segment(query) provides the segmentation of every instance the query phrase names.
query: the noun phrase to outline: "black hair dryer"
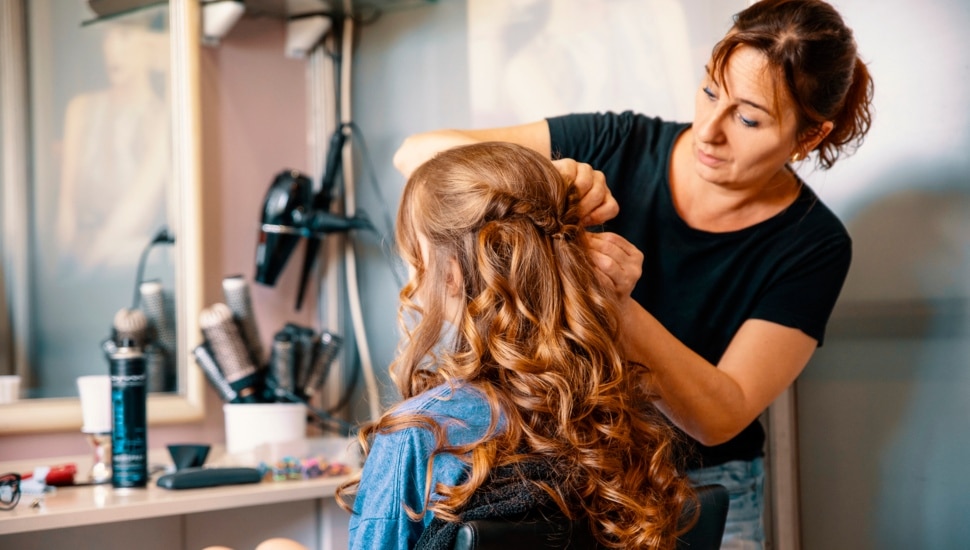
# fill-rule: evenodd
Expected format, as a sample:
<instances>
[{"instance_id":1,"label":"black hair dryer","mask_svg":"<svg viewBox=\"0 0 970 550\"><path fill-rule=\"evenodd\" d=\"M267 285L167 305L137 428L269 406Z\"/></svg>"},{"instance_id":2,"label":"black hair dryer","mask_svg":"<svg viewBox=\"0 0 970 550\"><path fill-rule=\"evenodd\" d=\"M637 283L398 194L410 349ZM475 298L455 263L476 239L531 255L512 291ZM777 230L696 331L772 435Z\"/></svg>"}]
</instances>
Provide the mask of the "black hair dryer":
<instances>
[{"instance_id":1,"label":"black hair dryer","mask_svg":"<svg viewBox=\"0 0 970 550\"><path fill-rule=\"evenodd\" d=\"M307 238L306 252L296 304L297 311L301 308L307 282L321 242L327 233L346 232L353 229L372 229L372 225L365 218L357 216L347 218L329 212L329 188L325 187L314 197L311 179L295 170L285 170L276 175L264 199L259 237L256 253L256 282L273 287L289 258L301 238Z\"/></svg>"}]
</instances>

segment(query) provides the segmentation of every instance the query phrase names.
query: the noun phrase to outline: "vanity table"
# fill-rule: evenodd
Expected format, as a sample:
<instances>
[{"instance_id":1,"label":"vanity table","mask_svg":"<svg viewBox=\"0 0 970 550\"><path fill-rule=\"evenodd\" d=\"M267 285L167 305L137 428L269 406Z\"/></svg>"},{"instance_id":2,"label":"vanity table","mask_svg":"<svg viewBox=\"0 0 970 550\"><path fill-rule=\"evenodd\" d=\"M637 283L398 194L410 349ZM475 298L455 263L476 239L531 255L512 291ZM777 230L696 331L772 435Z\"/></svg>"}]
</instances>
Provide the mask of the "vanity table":
<instances>
[{"instance_id":1,"label":"vanity table","mask_svg":"<svg viewBox=\"0 0 970 550\"><path fill-rule=\"evenodd\" d=\"M70 548L165 550L179 549L196 550L212 545L221 545L243 550L254 548L260 541L274 537L291 538L314 550L347 549L349 514L337 506L333 493L345 477L322 477L308 480L264 481L260 483L185 490L170 490L158 487L155 483L160 474L155 474L145 489L113 489L110 484L104 485L58 487L53 493L47 493L35 507L36 495L24 494L15 510L0 513L0 547L8 550ZM31 472L35 466L75 463L81 473L83 464L91 462L85 457L66 457L32 462L0 463L0 472Z\"/></svg>"}]
</instances>

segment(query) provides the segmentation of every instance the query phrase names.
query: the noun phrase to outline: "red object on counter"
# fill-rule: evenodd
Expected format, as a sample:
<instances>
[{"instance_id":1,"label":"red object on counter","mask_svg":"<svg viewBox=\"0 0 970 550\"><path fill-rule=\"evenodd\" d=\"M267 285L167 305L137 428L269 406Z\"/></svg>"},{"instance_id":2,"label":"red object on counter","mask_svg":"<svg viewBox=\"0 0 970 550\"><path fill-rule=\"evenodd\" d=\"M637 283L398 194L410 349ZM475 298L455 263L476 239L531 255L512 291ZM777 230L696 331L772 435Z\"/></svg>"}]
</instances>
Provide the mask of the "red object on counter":
<instances>
[{"instance_id":1,"label":"red object on counter","mask_svg":"<svg viewBox=\"0 0 970 550\"><path fill-rule=\"evenodd\" d=\"M52 486L68 486L74 484L74 478L77 471L76 464L72 463L51 466L49 471L44 481L45 484ZM34 472L21 474L21 479L24 480L32 478Z\"/></svg>"},{"instance_id":2,"label":"red object on counter","mask_svg":"<svg viewBox=\"0 0 970 550\"><path fill-rule=\"evenodd\" d=\"M50 467L51 469L47 476L45 481L47 485L56 486L65 486L74 484L74 478L77 471L77 466L73 463L69 463Z\"/></svg>"}]
</instances>

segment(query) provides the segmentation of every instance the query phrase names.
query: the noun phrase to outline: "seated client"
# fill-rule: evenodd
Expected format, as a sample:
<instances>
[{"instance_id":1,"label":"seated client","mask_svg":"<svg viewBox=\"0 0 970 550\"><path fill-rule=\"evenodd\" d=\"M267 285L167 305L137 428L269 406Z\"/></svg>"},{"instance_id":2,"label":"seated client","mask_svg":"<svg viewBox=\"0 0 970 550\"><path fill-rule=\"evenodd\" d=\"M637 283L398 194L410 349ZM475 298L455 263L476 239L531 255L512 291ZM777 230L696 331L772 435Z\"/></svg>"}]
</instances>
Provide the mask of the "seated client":
<instances>
[{"instance_id":1,"label":"seated client","mask_svg":"<svg viewBox=\"0 0 970 550\"><path fill-rule=\"evenodd\" d=\"M674 434L650 402L641 366L624 362L618 354L615 297L597 277L580 219L578 190L564 180L550 160L524 147L495 141L446 150L420 166L407 181L398 213L396 236L402 257L409 265L410 279L401 292L399 319L403 334L399 354L391 366L391 377L405 399L359 433L366 459L361 475L338 490L339 502L353 513L350 523L351 549L449 548L462 520L519 516L530 511L557 511L574 520L587 521L600 544L616 548L671 548L681 528L680 517L694 493L673 459Z\"/></svg>"}]
</instances>

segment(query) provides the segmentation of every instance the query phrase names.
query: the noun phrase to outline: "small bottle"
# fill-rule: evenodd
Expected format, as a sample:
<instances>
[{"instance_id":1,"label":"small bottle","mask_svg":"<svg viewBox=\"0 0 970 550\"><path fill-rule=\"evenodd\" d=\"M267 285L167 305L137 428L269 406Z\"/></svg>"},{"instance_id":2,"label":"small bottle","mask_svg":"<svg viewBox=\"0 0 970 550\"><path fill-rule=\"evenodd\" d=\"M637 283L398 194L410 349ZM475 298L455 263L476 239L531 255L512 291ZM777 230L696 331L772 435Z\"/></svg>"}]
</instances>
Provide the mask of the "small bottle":
<instances>
[{"instance_id":1,"label":"small bottle","mask_svg":"<svg viewBox=\"0 0 970 550\"><path fill-rule=\"evenodd\" d=\"M147 388L146 363L144 353L128 339L109 355L112 410L112 437L111 441L112 469L112 486L118 488L146 487L148 480L147 463Z\"/></svg>"}]
</instances>

